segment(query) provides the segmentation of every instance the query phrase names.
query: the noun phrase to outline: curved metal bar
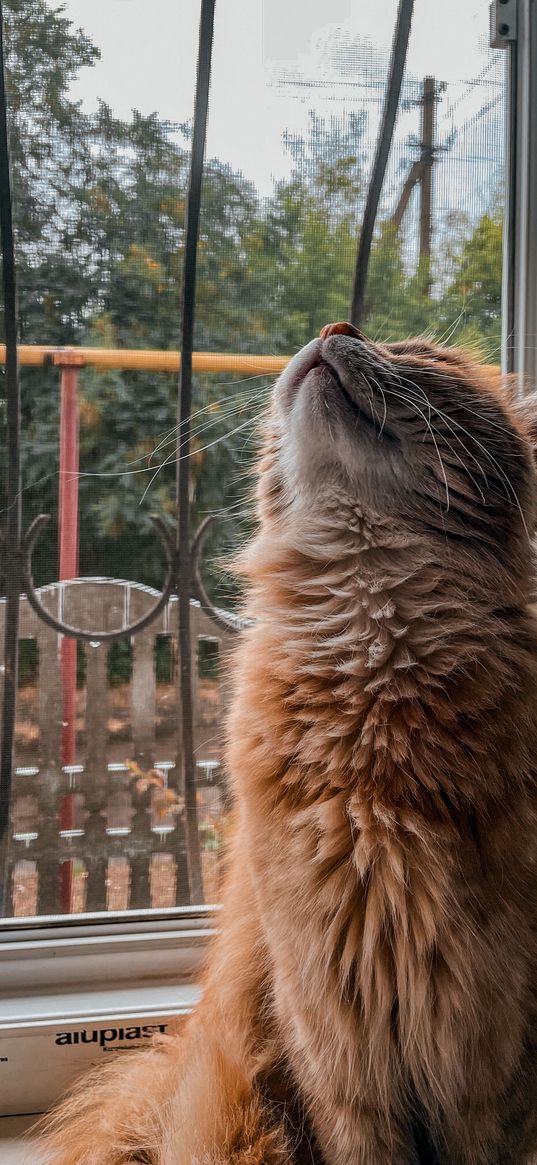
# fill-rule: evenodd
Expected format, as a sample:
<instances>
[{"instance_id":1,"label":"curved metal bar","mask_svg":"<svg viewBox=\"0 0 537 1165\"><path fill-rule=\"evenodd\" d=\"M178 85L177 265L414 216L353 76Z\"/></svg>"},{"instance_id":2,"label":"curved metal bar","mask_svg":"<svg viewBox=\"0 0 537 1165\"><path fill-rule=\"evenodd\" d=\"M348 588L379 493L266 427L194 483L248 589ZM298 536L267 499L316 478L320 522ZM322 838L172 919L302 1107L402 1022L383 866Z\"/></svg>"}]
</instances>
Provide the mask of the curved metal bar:
<instances>
[{"instance_id":1,"label":"curved metal bar","mask_svg":"<svg viewBox=\"0 0 537 1165\"><path fill-rule=\"evenodd\" d=\"M196 773L194 746L192 675L192 651L190 625L191 558L190 547L190 454L191 432L192 371L199 229L213 43L215 0L201 0L196 84L189 180L186 213L181 322L181 365L177 409L177 453L176 486L177 512L176 543L179 553L178 567L177 640L177 676L180 713L180 747L177 758L176 774L185 802L185 816L188 874L191 904L203 902L204 898L197 802Z\"/></svg>"},{"instance_id":2,"label":"curved metal bar","mask_svg":"<svg viewBox=\"0 0 537 1165\"><path fill-rule=\"evenodd\" d=\"M32 522L22 541L21 548L21 576L28 600L39 618L50 627L66 636L88 642L98 641L110 643L136 634L149 625L165 607L176 587L178 556L173 539L161 517L151 514L151 519L161 538L167 561L167 571L162 593L152 608L146 615L130 624L112 631L86 631L72 626L50 614L41 601L34 584L32 574L32 553L35 545L44 528L50 520L50 516L41 514Z\"/></svg>"},{"instance_id":3,"label":"curved metal bar","mask_svg":"<svg viewBox=\"0 0 537 1165\"><path fill-rule=\"evenodd\" d=\"M207 534L216 521L214 515L209 515L201 523L194 538L191 549L191 579L193 591L201 606L220 629L227 633L237 634L240 629L240 620L235 621L223 611L214 606L208 596L202 579L199 560Z\"/></svg>"},{"instance_id":4,"label":"curved metal bar","mask_svg":"<svg viewBox=\"0 0 537 1165\"><path fill-rule=\"evenodd\" d=\"M414 0L399 0L396 28L394 34L385 102L370 182L368 188L361 229L355 271L352 297L349 320L356 327L360 327L364 311L364 298L374 227L387 163L392 141L407 53L414 4Z\"/></svg>"}]
</instances>

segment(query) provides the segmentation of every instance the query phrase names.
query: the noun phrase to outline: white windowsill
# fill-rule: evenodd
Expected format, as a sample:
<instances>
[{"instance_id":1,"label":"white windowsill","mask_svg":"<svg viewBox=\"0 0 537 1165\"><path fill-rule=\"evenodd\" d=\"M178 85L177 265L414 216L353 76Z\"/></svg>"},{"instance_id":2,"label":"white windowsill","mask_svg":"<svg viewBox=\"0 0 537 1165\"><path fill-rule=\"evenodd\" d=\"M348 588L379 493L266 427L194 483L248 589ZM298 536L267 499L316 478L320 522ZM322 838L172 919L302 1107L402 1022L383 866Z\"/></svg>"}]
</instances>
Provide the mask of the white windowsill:
<instances>
[{"instance_id":1,"label":"white windowsill","mask_svg":"<svg viewBox=\"0 0 537 1165\"><path fill-rule=\"evenodd\" d=\"M200 909L169 917L150 915L139 917L51 920L48 927L40 924L6 927L0 940L0 1117L42 1112L56 1102L80 1072L107 1059L105 1054L118 1050L126 1052L145 1045L156 1031L169 1032L184 1020L199 998L199 972L208 942L214 932L214 912ZM4 1143L0 1141L0 1163L5 1161Z\"/></svg>"},{"instance_id":2,"label":"white windowsill","mask_svg":"<svg viewBox=\"0 0 537 1165\"><path fill-rule=\"evenodd\" d=\"M101 987L92 990L13 997L3 1000L0 1006L0 1092L2 1111L6 1116L44 1111L57 1102L78 1075L93 1066L105 1063L112 1052L129 1053L148 1044L154 1034L176 1031L200 999L200 989L195 983L179 985L145 985L115 988Z\"/></svg>"}]
</instances>

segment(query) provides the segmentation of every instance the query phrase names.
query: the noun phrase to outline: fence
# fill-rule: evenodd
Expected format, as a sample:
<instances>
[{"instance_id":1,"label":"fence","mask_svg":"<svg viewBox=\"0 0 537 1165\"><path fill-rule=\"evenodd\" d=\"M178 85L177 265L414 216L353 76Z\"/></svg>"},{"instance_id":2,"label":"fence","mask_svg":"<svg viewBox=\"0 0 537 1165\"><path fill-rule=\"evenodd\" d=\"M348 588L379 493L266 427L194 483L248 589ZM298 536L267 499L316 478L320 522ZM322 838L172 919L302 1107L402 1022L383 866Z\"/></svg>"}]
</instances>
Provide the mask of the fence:
<instances>
[{"instance_id":1,"label":"fence","mask_svg":"<svg viewBox=\"0 0 537 1165\"><path fill-rule=\"evenodd\" d=\"M132 668L129 689L128 739L122 744L125 760L110 762L109 705L107 674L108 643L90 640L85 646L85 687L82 694L82 725L77 734L84 762L66 766L61 763L63 700L59 634L40 620L25 596L20 596L20 638L37 644L37 691L32 749L34 764L20 764L20 743L16 742L11 821L9 872L13 913L56 914L62 909L94 911L176 905L188 901L183 805L174 777L180 719L177 707L171 708L173 728L157 748L155 648L159 636L175 637L177 599L173 595L158 616L132 639ZM221 658L229 649L232 635L224 631L193 601L191 615L194 749L204 896L206 901L214 900L218 878L219 834L223 824L225 801L221 778L221 724L226 692ZM143 617L152 609L159 593L133 582L86 578L41 588L38 595L49 613L82 628L98 626L105 631ZM210 698L204 697L198 663L202 644L214 646L220 680L212 680ZM3 641L5 603L0 601L0 636ZM71 807L69 828L64 828L66 803Z\"/></svg>"}]
</instances>

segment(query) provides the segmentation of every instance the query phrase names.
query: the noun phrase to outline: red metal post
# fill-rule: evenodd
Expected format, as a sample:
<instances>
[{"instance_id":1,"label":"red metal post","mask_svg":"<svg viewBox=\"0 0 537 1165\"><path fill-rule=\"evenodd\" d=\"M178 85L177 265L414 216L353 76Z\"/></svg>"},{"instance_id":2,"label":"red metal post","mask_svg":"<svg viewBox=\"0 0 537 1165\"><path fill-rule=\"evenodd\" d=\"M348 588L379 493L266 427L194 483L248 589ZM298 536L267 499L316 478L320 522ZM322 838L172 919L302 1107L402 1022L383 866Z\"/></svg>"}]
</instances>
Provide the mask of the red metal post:
<instances>
[{"instance_id":1,"label":"red metal post","mask_svg":"<svg viewBox=\"0 0 537 1165\"><path fill-rule=\"evenodd\" d=\"M61 366L59 498L59 581L77 578L79 566L78 509L79 433L78 367L70 365ZM76 752L76 699L77 643L74 638L62 637L60 644L60 654L63 708L61 743L62 765L74 764ZM69 913L72 907L72 861L66 861L61 866L61 895L62 911ZM60 829L67 830L75 827L75 809L74 794L68 793L62 799L60 810Z\"/></svg>"}]
</instances>

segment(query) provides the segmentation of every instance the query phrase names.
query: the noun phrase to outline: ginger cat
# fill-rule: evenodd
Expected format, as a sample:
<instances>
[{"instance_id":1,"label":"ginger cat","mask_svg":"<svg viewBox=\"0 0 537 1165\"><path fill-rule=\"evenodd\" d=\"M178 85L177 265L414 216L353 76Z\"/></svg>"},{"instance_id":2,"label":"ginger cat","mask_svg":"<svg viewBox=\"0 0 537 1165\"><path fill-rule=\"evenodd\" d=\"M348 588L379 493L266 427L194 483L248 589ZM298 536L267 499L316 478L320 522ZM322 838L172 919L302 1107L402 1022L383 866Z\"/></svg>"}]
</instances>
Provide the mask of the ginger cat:
<instances>
[{"instance_id":1,"label":"ginger cat","mask_svg":"<svg viewBox=\"0 0 537 1165\"><path fill-rule=\"evenodd\" d=\"M54 1165L293 1165L301 1161L353 1165L526 1165L537 1151L537 623L531 608L537 499L535 402L518 403L496 373L460 353L422 340L386 345L371 342L349 325L330 325L293 359L276 384L259 471L259 531L242 557L252 623L238 648L227 758L236 816L219 937L209 955L203 1000L181 1036L168 1038L83 1080L48 1125L48 1160Z\"/></svg>"}]
</instances>

